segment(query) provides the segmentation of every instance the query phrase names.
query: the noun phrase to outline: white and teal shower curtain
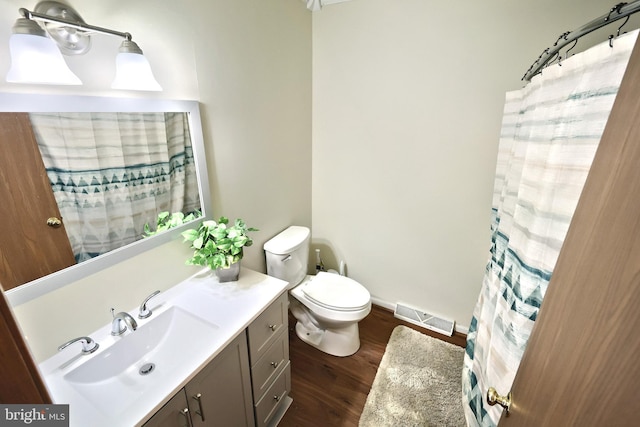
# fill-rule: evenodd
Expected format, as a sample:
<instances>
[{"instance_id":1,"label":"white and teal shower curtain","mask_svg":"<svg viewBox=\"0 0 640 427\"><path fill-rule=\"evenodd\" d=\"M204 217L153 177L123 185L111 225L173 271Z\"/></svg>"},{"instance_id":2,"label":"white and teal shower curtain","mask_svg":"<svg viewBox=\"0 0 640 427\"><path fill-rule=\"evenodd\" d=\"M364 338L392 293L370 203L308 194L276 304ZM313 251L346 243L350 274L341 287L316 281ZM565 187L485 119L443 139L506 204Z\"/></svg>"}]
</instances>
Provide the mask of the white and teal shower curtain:
<instances>
[{"instance_id":1,"label":"white and teal shower curtain","mask_svg":"<svg viewBox=\"0 0 640 427\"><path fill-rule=\"evenodd\" d=\"M158 213L164 211L189 213L201 209L187 114L182 113L30 113L30 120L75 257L79 263L142 238L144 225L148 223L154 228Z\"/></svg>"},{"instance_id":2,"label":"white and teal shower curtain","mask_svg":"<svg viewBox=\"0 0 640 427\"><path fill-rule=\"evenodd\" d=\"M606 123L637 35L637 31L614 39L612 49L607 41L546 69L521 90L507 93L499 146L493 197L490 254L480 293L469 330L463 369L463 403L468 426L496 426L503 409L486 403L486 390L492 386L505 395L510 390L539 310L581 192Z\"/></svg>"}]
</instances>

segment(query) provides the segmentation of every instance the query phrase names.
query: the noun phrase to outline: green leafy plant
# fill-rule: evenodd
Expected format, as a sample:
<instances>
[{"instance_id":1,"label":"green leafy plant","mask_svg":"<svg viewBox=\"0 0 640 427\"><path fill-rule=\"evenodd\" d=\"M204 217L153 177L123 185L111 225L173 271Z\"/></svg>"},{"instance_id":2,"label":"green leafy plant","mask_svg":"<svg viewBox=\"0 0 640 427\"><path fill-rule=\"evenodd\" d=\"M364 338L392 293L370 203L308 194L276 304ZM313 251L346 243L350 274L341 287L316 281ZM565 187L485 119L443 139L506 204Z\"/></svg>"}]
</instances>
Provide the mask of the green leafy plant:
<instances>
[{"instance_id":1,"label":"green leafy plant","mask_svg":"<svg viewBox=\"0 0 640 427\"><path fill-rule=\"evenodd\" d=\"M187 260L185 264L192 265L196 265L207 266L212 269L224 268L228 268L233 264L243 258L243 248L253 245L253 240L246 234L249 232L260 231L255 228L249 228L242 219L236 219L233 225L229 226L229 221L226 217L222 217L217 221L209 220L203 221L197 229L190 229L181 233L185 242L190 242L191 246L194 250L194 256Z\"/></svg>"},{"instance_id":2,"label":"green leafy plant","mask_svg":"<svg viewBox=\"0 0 640 427\"><path fill-rule=\"evenodd\" d=\"M202 216L201 211L196 211L186 215L184 213L180 212L169 213L167 210L158 214L156 226L156 230L151 230L150 224L145 223L143 237L149 237L161 232L178 226Z\"/></svg>"}]
</instances>

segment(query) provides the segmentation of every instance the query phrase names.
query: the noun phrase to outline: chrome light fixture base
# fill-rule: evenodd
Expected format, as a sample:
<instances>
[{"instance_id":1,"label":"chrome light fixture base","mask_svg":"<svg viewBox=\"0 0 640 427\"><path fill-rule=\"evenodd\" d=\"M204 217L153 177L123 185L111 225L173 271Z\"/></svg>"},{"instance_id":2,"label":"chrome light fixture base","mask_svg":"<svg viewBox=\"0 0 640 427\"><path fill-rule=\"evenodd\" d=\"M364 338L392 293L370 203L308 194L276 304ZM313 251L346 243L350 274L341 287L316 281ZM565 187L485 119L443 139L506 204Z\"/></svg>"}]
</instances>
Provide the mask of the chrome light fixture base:
<instances>
[{"instance_id":1,"label":"chrome light fixture base","mask_svg":"<svg viewBox=\"0 0 640 427\"><path fill-rule=\"evenodd\" d=\"M18 18L12 28L13 34L19 34L34 35L39 36L46 37L46 33L43 28L34 21L30 19L24 18Z\"/></svg>"},{"instance_id":2,"label":"chrome light fixture base","mask_svg":"<svg viewBox=\"0 0 640 427\"><path fill-rule=\"evenodd\" d=\"M131 40L124 40L120 46L119 48L119 52L122 53L130 53L142 55L144 53L143 52L140 47L136 43Z\"/></svg>"},{"instance_id":3,"label":"chrome light fixture base","mask_svg":"<svg viewBox=\"0 0 640 427\"><path fill-rule=\"evenodd\" d=\"M91 41L90 34L77 28L60 23L43 21L42 25L47 33L56 41L62 53L69 56L74 55L79 55L87 53L91 47ZM56 1L43 1L36 5L34 12L57 18L61 21L68 21L79 27L86 26L86 23L77 11L71 7Z\"/></svg>"}]
</instances>

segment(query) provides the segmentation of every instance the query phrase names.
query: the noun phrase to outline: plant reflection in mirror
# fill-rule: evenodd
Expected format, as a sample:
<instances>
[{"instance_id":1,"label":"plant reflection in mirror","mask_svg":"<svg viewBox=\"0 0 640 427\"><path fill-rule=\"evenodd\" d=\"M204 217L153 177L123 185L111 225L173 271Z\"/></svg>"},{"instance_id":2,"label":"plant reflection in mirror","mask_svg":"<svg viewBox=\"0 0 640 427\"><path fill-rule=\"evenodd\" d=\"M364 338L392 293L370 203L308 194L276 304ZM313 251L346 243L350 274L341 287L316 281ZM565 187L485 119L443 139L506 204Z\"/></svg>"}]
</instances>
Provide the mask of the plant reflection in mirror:
<instances>
[{"instance_id":1,"label":"plant reflection in mirror","mask_svg":"<svg viewBox=\"0 0 640 427\"><path fill-rule=\"evenodd\" d=\"M143 237L150 237L160 232L165 231L191 221L202 216L202 212L198 211L193 212L186 215L180 212L169 213L167 210L158 214L156 227L153 231L147 222L144 226L144 230Z\"/></svg>"}]
</instances>

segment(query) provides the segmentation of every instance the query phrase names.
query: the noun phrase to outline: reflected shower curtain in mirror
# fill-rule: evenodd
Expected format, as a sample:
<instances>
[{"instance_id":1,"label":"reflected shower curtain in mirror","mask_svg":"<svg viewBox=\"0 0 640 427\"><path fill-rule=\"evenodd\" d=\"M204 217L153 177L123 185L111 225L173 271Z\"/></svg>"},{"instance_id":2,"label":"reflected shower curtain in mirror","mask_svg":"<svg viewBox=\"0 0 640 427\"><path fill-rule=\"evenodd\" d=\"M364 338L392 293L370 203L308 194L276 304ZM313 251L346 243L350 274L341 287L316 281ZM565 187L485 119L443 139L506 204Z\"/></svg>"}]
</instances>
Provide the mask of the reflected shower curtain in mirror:
<instances>
[{"instance_id":1,"label":"reflected shower curtain in mirror","mask_svg":"<svg viewBox=\"0 0 640 427\"><path fill-rule=\"evenodd\" d=\"M161 211L190 212L201 209L187 115L183 113L30 113L30 119L76 260L80 262L141 239L145 223L155 226L157 216Z\"/></svg>"},{"instance_id":2,"label":"reflected shower curtain in mirror","mask_svg":"<svg viewBox=\"0 0 640 427\"><path fill-rule=\"evenodd\" d=\"M483 282L468 334L463 370L463 403L468 426L495 426L502 413L502 407L487 405L485 397L489 387L495 387L501 395L509 392L539 310L581 192L606 123L637 35L636 31L614 40L612 49L607 41L546 70L522 89L507 93L498 152L492 208L492 244Z\"/></svg>"}]
</instances>

